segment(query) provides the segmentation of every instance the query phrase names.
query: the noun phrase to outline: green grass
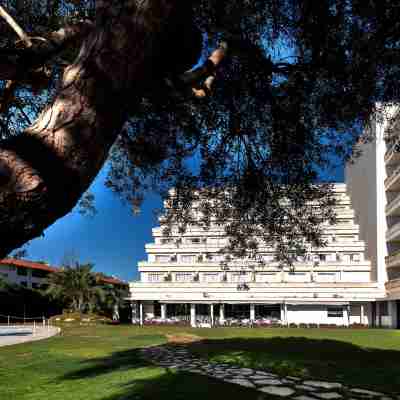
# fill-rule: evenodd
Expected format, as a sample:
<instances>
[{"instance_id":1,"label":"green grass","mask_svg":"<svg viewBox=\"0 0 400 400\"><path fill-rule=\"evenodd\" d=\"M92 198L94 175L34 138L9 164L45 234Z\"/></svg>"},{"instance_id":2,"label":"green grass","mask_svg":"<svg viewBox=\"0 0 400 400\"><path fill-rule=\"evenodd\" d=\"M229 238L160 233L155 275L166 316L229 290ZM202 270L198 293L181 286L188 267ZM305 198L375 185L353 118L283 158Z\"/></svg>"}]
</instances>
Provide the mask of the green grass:
<instances>
[{"instance_id":1,"label":"green grass","mask_svg":"<svg viewBox=\"0 0 400 400\"><path fill-rule=\"evenodd\" d=\"M239 387L202 376L188 373L180 373L156 367L145 362L139 356L137 348L145 346L166 343L165 329L142 329L129 326L100 326L66 328L61 336L42 341L0 348L0 400L11 400L81 400L151 399L194 400L215 399L228 395L232 399L263 399L253 390Z\"/></svg>"},{"instance_id":2,"label":"green grass","mask_svg":"<svg viewBox=\"0 0 400 400\"><path fill-rule=\"evenodd\" d=\"M204 340L186 345L190 351L216 362L223 361L241 365L271 370L281 374L318 377L362 387L391 392L400 392L400 331L378 330L354 330L340 329L334 330L292 329L231 329L227 328L194 330L189 328L116 326L99 325L84 327L65 327L61 336L42 341L0 348L0 399L61 400L171 399L210 400L228 397L232 400L241 399L267 399L255 391L194 374L175 372L151 365L140 358L138 352L140 347L166 343L166 334L189 334L200 336Z\"/></svg>"},{"instance_id":3,"label":"green grass","mask_svg":"<svg viewBox=\"0 0 400 400\"><path fill-rule=\"evenodd\" d=\"M210 332L207 339L190 346L191 351L213 362L224 362L259 369L269 370L281 375L291 375L306 378L317 378L340 382L350 386L356 386L390 392L400 393L400 331L390 330L312 329L262 329L242 330L222 329L214 333Z\"/></svg>"}]
</instances>

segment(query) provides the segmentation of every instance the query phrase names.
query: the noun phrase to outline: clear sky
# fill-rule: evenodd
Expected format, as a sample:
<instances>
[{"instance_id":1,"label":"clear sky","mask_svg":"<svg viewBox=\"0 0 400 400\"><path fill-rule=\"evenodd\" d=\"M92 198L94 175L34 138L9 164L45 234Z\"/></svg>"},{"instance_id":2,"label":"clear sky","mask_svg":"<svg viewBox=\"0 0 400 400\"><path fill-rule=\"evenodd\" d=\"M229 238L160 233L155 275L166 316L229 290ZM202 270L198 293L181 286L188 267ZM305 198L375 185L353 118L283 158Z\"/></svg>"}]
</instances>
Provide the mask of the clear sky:
<instances>
[{"instance_id":1,"label":"clear sky","mask_svg":"<svg viewBox=\"0 0 400 400\"><path fill-rule=\"evenodd\" d=\"M110 275L115 275L126 280L137 279L137 262L146 258L144 249L145 243L152 243L151 228L157 225L157 219L153 211L161 206L161 199L155 195L149 195L143 205L140 215L134 216L126 205L108 189L104 187L104 182L106 173L104 168L93 183L90 190L95 196L95 204L98 212L94 217L82 216L76 209L46 230L44 237L33 240L27 248L28 252L28 259L45 261L52 265L58 266L67 255L75 254L80 262L91 262L95 265L94 269ZM323 180L343 181L343 169L339 168L334 171L326 173L322 176Z\"/></svg>"},{"instance_id":2,"label":"clear sky","mask_svg":"<svg viewBox=\"0 0 400 400\"><path fill-rule=\"evenodd\" d=\"M81 216L76 207L71 213L59 220L45 231L45 236L31 241L26 248L28 252L28 259L45 261L54 266L59 266L65 257L74 254L80 262L91 262L95 265L94 269L110 275L115 275L126 280L136 279L137 261L145 259L144 244L152 241L151 234L151 228L157 224L157 219L154 214L153 210L161 207L161 199L154 195L148 197L144 203L140 215L134 216L127 206L122 203L120 199L104 186L106 173L104 167L89 190L95 195L95 205L98 213L93 217Z\"/></svg>"}]
</instances>

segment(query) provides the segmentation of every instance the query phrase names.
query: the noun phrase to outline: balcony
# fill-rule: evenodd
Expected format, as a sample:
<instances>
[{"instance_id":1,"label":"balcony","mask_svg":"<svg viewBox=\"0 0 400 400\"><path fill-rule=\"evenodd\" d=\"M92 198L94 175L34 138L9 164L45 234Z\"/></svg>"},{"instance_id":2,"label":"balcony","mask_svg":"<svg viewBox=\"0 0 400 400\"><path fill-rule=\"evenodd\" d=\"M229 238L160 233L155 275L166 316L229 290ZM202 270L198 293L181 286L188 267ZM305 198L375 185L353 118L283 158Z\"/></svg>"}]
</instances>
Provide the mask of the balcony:
<instances>
[{"instance_id":1,"label":"balcony","mask_svg":"<svg viewBox=\"0 0 400 400\"><path fill-rule=\"evenodd\" d=\"M400 193L395 197L387 204L385 208L386 214L388 216L400 216Z\"/></svg>"},{"instance_id":2,"label":"balcony","mask_svg":"<svg viewBox=\"0 0 400 400\"><path fill-rule=\"evenodd\" d=\"M386 153L384 159L386 165L392 165L396 164L400 162L400 145L399 141L396 141L393 145Z\"/></svg>"},{"instance_id":3,"label":"balcony","mask_svg":"<svg viewBox=\"0 0 400 400\"><path fill-rule=\"evenodd\" d=\"M386 232L386 238L387 242L400 241L400 221L389 228Z\"/></svg>"},{"instance_id":4,"label":"balcony","mask_svg":"<svg viewBox=\"0 0 400 400\"><path fill-rule=\"evenodd\" d=\"M385 257L386 267L389 268L400 266L400 250L397 251L390 255Z\"/></svg>"},{"instance_id":5,"label":"balcony","mask_svg":"<svg viewBox=\"0 0 400 400\"><path fill-rule=\"evenodd\" d=\"M394 169L390 175L386 178L384 182L385 186L385 190L390 191L400 191L400 165Z\"/></svg>"},{"instance_id":6,"label":"balcony","mask_svg":"<svg viewBox=\"0 0 400 400\"><path fill-rule=\"evenodd\" d=\"M393 279L395 280L391 280L387 282L386 282L385 286L386 290L390 292L395 291L399 291L400 289L400 279Z\"/></svg>"}]
</instances>

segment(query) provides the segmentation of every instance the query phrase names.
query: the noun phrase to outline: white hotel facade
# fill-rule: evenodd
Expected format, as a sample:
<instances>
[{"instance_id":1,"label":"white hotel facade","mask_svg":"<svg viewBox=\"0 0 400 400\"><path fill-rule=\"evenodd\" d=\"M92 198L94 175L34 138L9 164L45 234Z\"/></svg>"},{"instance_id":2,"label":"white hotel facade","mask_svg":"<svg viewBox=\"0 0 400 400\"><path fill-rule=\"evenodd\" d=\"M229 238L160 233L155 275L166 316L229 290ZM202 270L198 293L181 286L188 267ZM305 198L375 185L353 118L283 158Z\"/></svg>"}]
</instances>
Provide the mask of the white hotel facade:
<instances>
[{"instance_id":1,"label":"white hotel facade","mask_svg":"<svg viewBox=\"0 0 400 400\"><path fill-rule=\"evenodd\" d=\"M400 153L393 147L389 148L384 139L385 125L372 123L368 130L373 131L376 139L363 146L363 154L356 162L346 167L346 183L335 183L337 224L324 226L324 236L328 246L321 248L311 248L307 258L298 261L293 272L288 268L280 268L274 260L274 248L258 246L266 265L262 267L255 264L250 268L244 261L230 261L227 268L220 269L224 256L218 251L227 244L223 228L215 227L205 230L195 227L190 228L182 235L163 236L162 227L153 228L154 242L146 245L147 260L138 263L140 281L130 283L130 298L133 308L133 320L140 323L171 321L184 318L192 327L229 324L240 321L246 324L278 323L284 325L296 324L337 325L349 325L356 324L397 328L399 324L400 304Z\"/></svg>"}]
</instances>

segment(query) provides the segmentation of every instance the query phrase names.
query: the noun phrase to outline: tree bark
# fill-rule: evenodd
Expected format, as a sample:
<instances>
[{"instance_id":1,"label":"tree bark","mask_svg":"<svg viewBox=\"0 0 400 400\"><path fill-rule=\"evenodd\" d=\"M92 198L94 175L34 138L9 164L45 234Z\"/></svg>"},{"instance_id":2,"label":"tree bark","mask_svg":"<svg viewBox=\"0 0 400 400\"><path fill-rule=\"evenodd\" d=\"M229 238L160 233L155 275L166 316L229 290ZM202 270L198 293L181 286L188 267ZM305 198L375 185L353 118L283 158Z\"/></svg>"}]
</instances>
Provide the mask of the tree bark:
<instances>
[{"instance_id":1,"label":"tree bark","mask_svg":"<svg viewBox=\"0 0 400 400\"><path fill-rule=\"evenodd\" d=\"M112 6L113 15L103 13L96 26L84 42L77 60L65 70L57 97L42 113L33 125L20 135L0 143L0 257L6 256L10 251L43 234L44 229L72 210L81 196L87 189L103 165L112 146L126 119L126 102L135 103L140 99L144 89L152 79L158 79L162 68L165 52L180 44L170 43L164 38L169 29L176 24L178 0L148 0L134 10L116 13Z\"/></svg>"}]
</instances>

